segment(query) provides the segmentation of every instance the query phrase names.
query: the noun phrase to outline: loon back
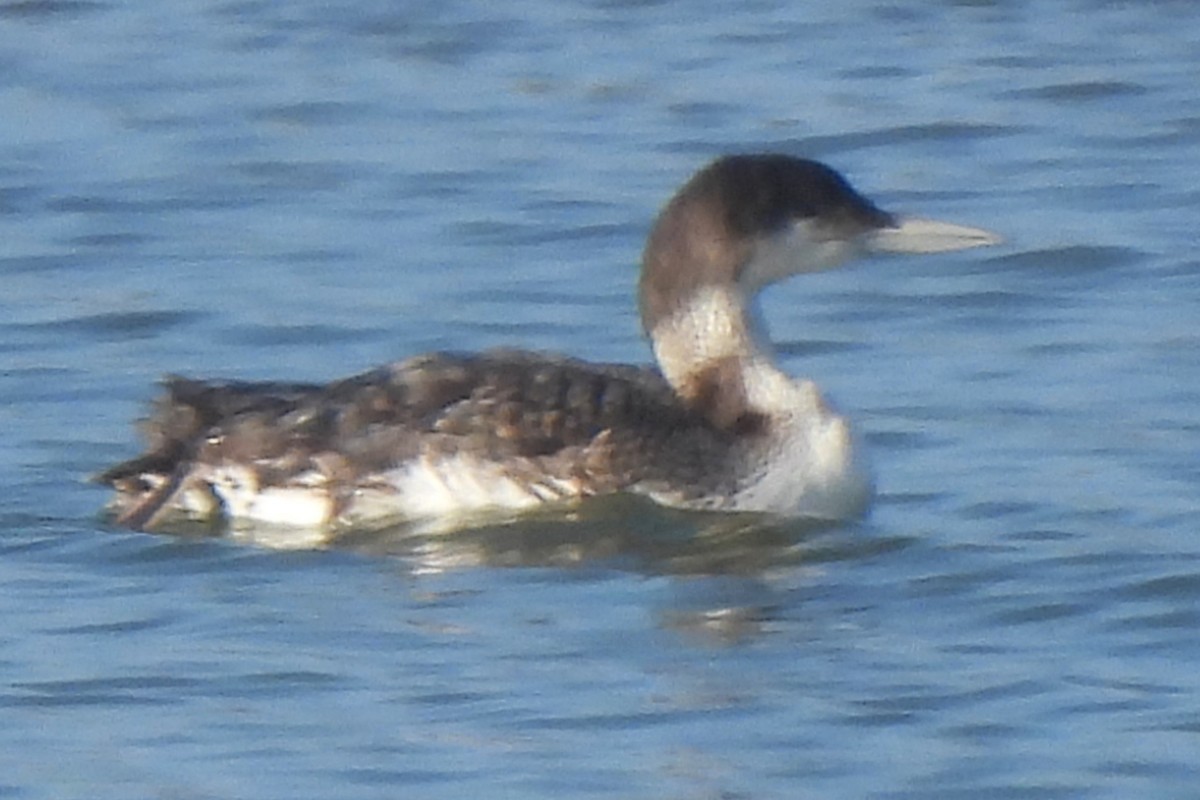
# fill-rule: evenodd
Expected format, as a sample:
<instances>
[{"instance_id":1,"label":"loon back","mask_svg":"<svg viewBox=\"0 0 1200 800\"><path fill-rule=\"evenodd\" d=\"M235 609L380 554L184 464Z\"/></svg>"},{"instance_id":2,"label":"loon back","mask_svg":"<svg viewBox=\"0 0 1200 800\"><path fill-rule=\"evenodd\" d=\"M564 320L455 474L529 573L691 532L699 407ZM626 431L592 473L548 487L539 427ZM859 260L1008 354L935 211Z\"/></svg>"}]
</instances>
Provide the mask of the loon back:
<instances>
[{"instance_id":1,"label":"loon back","mask_svg":"<svg viewBox=\"0 0 1200 800\"><path fill-rule=\"evenodd\" d=\"M112 505L120 525L152 529L178 515L229 514L230 506L253 506L253 500L234 495L290 491L320 498L311 519L297 524L327 525L376 515L355 505L373 492L396 492L396 474L417 463L432 469L495 469L494 479L520 483L530 503L641 488L648 494L680 484L679 502L706 506L705 497L736 491L721 462L735 457L737 437L679 403L670 387L654 369L612 364L594 364L552 355L500 350L476 355L441 353L421 356L327 385L262 382L205 382L170 376L143 429L148 451L95 476L118 491ZM477 505L462 497L463 509Z\"/></svg>"}]
</instances>

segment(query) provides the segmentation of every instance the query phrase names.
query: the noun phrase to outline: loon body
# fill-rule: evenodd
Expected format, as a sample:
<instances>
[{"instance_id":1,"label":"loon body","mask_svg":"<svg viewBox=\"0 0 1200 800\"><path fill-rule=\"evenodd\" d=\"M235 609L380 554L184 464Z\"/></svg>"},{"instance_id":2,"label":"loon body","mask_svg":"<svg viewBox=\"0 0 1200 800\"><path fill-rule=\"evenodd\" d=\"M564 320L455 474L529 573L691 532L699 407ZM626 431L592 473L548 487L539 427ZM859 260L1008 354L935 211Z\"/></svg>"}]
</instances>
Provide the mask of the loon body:
<instances>
[{"instance_id":1,"label":"loon body","mask_svg":"<svg viewBox=\"0 0 1200 800\"><path fill-rule=\"evenodd\" d=\"M994 244L999 237L981 229L891 215L873 205L827 165L782 155L742 155L719 158L688 181L661 211L645 247L638 297L642 326L651 340L658 368L590 363L556 355L504 350L472 355L441 353L419 356L327 385L201 381L172 377L145 426L147 451L96 476L116 490L111 506L120 525L153 530L181 517L330 529L445 516L494 508L521 508L619 491L640 494L674 507L840 519L859 516L870 503L871 483L846 420L833 411L811 381L791 379L776 366L752 309L758 290L789 275L820 270L872 251L937 252Z\"/></svg>"}]
</instances>

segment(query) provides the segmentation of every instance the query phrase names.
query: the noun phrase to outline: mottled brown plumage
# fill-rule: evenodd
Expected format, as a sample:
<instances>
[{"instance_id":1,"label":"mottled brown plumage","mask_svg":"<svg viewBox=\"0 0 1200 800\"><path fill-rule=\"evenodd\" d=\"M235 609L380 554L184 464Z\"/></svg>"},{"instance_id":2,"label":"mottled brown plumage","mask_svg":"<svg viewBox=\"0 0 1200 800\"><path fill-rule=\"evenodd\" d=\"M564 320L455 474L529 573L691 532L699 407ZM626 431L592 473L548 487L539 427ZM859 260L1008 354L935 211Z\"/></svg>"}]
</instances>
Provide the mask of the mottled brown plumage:
<instances>
[{"instance_id":1,"label":"mottled brown plumage","mask_svg":"<svg viewBox=\"0 0 1200 800\"><path fill-rule=\"evenodd\" d=\"M734 436L679 403L668 384L652 369L618 365L598 365L552 355L500 350L477 355L429 354L327 385L282 383L202 382L171 376L142 429L149 448L145 453L95 476L118 491L117 510L120 522L142 528L156 518L155 504L167 503L186 473L199 465L252 464L261 486L285 486L304 474L321 473L345 508L356 488L370 483L372 477L430 450L447 456L462 453L506 464L516 477L535 482L551 477L580 483L586 495L616 491L641 481L666 485L683 471L695 497L714 489L713 459L731 451ZM645 459L646 447L679 454L669 463Z\"/></svg>"}]
</instances>

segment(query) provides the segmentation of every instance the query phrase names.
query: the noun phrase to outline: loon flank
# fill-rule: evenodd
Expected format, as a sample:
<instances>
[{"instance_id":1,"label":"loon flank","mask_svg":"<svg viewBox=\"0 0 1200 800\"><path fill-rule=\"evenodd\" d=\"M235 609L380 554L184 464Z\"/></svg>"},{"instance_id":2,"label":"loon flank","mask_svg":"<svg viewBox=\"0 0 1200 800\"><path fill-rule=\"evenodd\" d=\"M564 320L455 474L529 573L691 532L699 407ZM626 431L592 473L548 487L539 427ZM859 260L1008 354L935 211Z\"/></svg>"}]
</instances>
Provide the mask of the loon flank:
<instances>
[{"instance_id":1,"label":"loon flank","mask_svg":"<svg viewBox=\"0 0 1200 800\"><path fill-rule=\"evenodd\" d=\"M662 209L645 246L638 294L641 323L652 344L658 368L590 363L558 355L502 350L473 354L436 353L418 356L326 385L165 379L165 392L144 424L147 452L95 476L116 490L111 506L118 524L150 530L187 518L336 530L501 508L513 509L615 492L637 493L669 506L720 511L751 511L834 520L857 517L870 505L871 483L847 421L832 410L812 381L791 379L777 367L754 313L754 297L767 284L874 252L942 252L995 244L1000 238L985 230L886 213L854 190L839 173L820 163L779 154L723 156L692 177Z\"/></svg>"}]
</instances>

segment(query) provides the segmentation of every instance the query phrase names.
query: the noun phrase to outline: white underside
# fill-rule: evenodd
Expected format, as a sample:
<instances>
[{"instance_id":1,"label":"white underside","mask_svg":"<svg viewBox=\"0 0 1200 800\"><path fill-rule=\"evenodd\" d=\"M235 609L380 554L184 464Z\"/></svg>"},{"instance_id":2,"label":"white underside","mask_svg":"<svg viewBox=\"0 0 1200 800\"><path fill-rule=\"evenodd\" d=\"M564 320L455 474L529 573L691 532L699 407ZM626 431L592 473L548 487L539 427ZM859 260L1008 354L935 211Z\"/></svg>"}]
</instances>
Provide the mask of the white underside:
<instances>
[{"instance_id":1,"label":"white underside","mask_svg":"<svg viewBox=\"0 0 1200 800\"><path fill-rule=\"evenodd\" d=\"M387 473L383 480L394 487L397 495L404 498L404 505L409 516L432 517L491 507L514 509L534 507L548 501L580 496L583 488L576 482L566 481L547 476L540 476L530 481L518 480L501 465L466 455L457 455L446 458L426 458Z\"/></svg>"},{"instance_id":2,"label":"white underside","mask_svg":"<svg viewBox=\"0 0 1200 800\"><path fill-rule=\"evenodd\" d=\"M586 490L576 482L542 476L532 481L522 481L506 470L504 465L465 455L442 457L427 456L372 477L369 484L355 488L338 509L324 477L316 472L304 475L292 485L281 487L258 487L251 470L237 464L209 468L205 482L219 501L222 513L235 523L256 523L293 528L315 528L371 526L414 520L455 517L491 509L522 510L536 507L545 503L584 496ZM179 501L184 511L203 511L203 503L183 496ZM528 464L523 462L521 472L528 473Z\"/></svg>"}]
</instances>

